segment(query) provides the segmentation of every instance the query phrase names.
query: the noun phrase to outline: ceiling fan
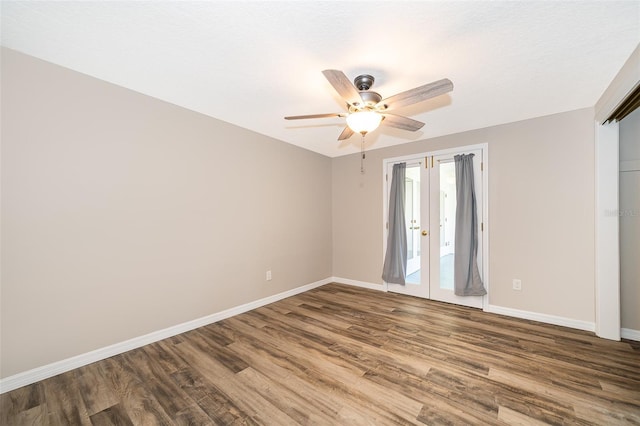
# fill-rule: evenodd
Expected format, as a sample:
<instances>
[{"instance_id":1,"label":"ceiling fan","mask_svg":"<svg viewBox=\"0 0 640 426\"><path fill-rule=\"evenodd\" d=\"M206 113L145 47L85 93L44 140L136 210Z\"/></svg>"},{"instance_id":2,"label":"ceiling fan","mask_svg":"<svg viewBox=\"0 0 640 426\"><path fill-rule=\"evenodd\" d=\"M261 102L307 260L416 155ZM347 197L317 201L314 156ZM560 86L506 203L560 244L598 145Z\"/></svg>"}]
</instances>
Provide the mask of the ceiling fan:
<instances>
[{"instance_id":1,"label":"ceiling fan","mask_svg":"<svg viewBox=\"0 0 640 426\"><path fill-rule=\"evenodd\" d=\"M451 91L454 84L448 79L443 79L399 93L384 99L380 94L369 90L372 86L375 80L373 76L365 74L357 76L352 84L343 72L338 70L324 70L322 72L329 82L340 96L346 101L348 112L338 113L317 114L283 117L288 120L339 117L346 117L347 125L337 139L344 140L350 137L355 133L365 134L376 129L381 123L393 127L410 131L416 131L423 127L425 123L402 116L388 113L393 110L433 98Z\"/></svg>"}]
</instances>

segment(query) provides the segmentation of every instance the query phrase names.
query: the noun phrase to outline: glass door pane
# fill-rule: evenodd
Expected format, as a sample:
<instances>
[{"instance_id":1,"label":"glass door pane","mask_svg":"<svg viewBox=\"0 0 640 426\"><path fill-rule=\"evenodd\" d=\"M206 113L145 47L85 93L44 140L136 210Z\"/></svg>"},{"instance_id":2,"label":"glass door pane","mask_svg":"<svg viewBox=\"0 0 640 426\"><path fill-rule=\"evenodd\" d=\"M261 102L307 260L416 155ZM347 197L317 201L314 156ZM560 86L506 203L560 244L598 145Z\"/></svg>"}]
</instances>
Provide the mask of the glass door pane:
<instances>
[{"instance_id":1,"label":"glass door pane","mask_svg":"<svg viewBox=\"0 0 640 426\"><path fill-rule=\"evenodd\" d=\"M440 278L439 282L440 288L444 289L453 290L454 268L453 266L455 233L456 195L455 162L441 162L439 169L439 182L440 204L439 213L440 243L439 259L440 267Z\"/></svg>"},{"instance_id":2,"label":"glass door pane","mask_svg":"<svg viewBox=\"0 0 640 426\"><path fill-rule=\"evenodd\" d=\"M420 195L420 164L406 168L405 187L405 217L407 229L407 269L406 273L407 277L407 283L420 284L420 265L421 261L420 256Z\"/></svg>"}]
</instances>

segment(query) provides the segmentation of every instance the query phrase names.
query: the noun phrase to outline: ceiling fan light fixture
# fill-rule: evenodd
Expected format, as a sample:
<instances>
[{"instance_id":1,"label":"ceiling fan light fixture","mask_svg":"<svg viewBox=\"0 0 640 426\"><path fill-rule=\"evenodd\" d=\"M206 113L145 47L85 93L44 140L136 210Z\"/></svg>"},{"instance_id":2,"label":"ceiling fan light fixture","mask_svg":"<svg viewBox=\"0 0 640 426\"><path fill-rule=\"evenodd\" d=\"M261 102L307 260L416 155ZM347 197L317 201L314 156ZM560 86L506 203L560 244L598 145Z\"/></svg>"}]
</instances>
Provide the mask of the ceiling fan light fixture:
<instances>
[{"instance_id":1,"label":"ceiling fan light fixture","mask_svg":"<svg viewBox=\"0 0 640 426\"><path fill-rule=\"evenodd\" d=\"M353 113L352 113L346 118L347 124L354 132L364 134L368 133L376 129L380 124L382 120L382 115L376 112L372 111L358 111Z\"/></svg>"},{"instance_id":2,"label":"ceiling fan light fixture","mask_svg":"<svg viewBox=\"0 0 640 426\"><path fill-rule=\"evenodd\" d=\"M405 91L383 99L381 95L370 90L375 80L371 75L366 74L357 76L353 85L342 71L331 69L321 71L330 84L346 103L348 113L337 113L291 116L283 117L288 120L333 117L346 117L347 125L338 138L339 142L349 138L355 133L359 133L363 136L376 129L383 122L387 126L409 131L417 131L426 124L401 115L391 114L387 112L399 108L415 104L444 94L453 90L453 83L446 78Z\"/></svg>"}]
</instances>

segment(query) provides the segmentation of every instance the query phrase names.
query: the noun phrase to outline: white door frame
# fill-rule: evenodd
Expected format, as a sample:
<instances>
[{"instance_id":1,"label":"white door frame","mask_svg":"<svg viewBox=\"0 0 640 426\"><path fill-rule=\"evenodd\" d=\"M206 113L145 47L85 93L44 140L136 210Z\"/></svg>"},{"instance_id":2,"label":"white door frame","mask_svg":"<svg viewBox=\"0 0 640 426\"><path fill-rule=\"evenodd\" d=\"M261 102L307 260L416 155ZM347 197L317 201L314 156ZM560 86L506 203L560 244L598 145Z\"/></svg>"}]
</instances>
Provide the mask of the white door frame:
<instances>
[{"instance_id":1,"label":"white door frame","mask_svg":"<svg viewBox=\"0 0 640 426\"><path fill-rule=\"evenodd\" d=\"M490 256L489 247L490 224L489 215L489 185L488 172L489 168L488 155L488 143L478 144L451 148L430 152L426 152L384 159L382 163L383 170L382 177L383 207L382 237L383 239L382 260L383 265L386 251L387 237L388 196L387 191L387 171L389 163L405 162L414 160L418 157L422 158L422 161L426 161L427 157L458 152L464 150L482 150L482 158L483 170L481 171L482 177L482 189L484 196L484 202L482 208L482 215L483 229L482 248L483 256L482 260L483 280L487 293L483 298L482 309L486 311L489 305L490 279L489 260ZM388 291L388 286L387 282L383 281L383 291Z\"/></svg>"},{"instance_id":2,"label":"white door frame","mask_svg":"<svg viewBox=\"0 0 640 426\"><path fill-rule=\"evenodd\" d=\"M615 213L619 212L619 128L618 123L603 124L623 101L635 88L640 80L640 44L639 44L606 89L595 106L595 127L594 131L595 145L595 303L595 333L600 337L619 341L621 336L620 321L620 296L619 216Z\"/></svg>"},{"instance_id":3,"label":"white door frame","mask_svg":"<svg viewBox=\"0 0 640 426\"><path fill-rule=\"evenodd\" d=\"M595 335L604 338L614 340L620 340L621 336L620 287L619 226L619 126L617 122L601 125L596 122L594 131L595 137L595 174L596 178L595 199Z\"/></svg>"}]
</instances>

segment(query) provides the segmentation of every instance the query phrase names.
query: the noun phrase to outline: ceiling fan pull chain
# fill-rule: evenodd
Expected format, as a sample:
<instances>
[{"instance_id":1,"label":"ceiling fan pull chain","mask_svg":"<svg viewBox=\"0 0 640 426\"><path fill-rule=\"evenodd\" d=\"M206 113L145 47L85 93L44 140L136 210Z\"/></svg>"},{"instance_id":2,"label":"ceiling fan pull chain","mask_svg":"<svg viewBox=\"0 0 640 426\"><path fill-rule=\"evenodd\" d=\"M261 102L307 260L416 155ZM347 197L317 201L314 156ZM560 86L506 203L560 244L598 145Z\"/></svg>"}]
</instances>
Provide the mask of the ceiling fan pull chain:
<instances>
[{"instance_id":1,"label":"ceiling fan pull chain","mask_svg":"<svg viewBox=\"0 0 640 426\"><path fill-rule=\"evenodd\" d=\"M363 174L365 173L364 164L365 154L364 149L365 139L365 135L366 134L362 133L361 152L361 174Z\"/></svg>"}]
</instances>

